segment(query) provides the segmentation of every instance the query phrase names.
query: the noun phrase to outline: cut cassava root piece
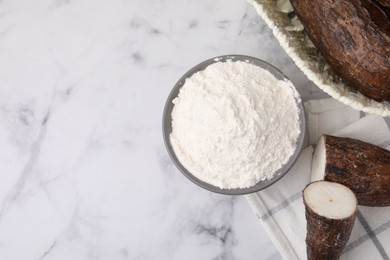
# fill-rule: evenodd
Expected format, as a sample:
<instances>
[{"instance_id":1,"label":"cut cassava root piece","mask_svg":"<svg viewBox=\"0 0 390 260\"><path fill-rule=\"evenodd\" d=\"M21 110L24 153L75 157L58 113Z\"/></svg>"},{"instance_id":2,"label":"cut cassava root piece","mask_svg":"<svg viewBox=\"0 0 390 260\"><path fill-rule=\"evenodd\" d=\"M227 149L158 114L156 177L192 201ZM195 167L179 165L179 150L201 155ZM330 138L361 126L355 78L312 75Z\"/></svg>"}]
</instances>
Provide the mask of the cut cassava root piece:
<instances>
[{"instance_id":1,"label":"cut cassava root piece","mask_svg":"<svg viewBox=\"0 0 390 260\"><path fill-rule=\"evenodd\" d=\"M340 183L345 185L355 192L360 205L371 206L390 206L390 151L362 141L354 139L327 135L323 135L317 143L313 158L311 181L324 180Z\"/></svg>"},{"instance_id":2,"label":"cut cassava root piece","mask_svg":"<svg viewBox=\"0 0 390 260\"><path fill-rule=\"evenodd\" d=\"M355 219L357 208L357 200L355 194L347 187L341 184L324 181L317 181L307 185L303 192L303 199L305 207L305 212L307 223L307 234L306 238L307 252L307 257L309 260L338 259L340 256L350 236Z\"/></svg>"},{"instance_id":3,"label":"cut cassava root piece","mask_svg":"<svg viewBox=\"0 0 390 260\"><path fill-rule=\"evenodd\" d=\"M354 88L364 95L377 101L390 100L390 77L389 73L390 69L390 16L388 10L389 0L380 0L380 4L374 0L290 0L309 37L327 62L337 74Z\"/></svg>"}]
</instances>

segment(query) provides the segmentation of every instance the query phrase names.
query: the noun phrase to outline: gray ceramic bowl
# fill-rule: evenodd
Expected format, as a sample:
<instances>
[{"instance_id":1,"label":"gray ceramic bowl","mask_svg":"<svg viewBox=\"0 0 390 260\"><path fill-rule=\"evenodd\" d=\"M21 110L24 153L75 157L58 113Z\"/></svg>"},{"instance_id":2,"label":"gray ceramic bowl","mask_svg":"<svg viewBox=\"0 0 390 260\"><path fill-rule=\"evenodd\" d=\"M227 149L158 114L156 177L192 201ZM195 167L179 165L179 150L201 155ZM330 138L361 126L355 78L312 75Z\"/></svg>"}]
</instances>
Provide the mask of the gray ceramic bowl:
<instances>
[{"instance_id":1,"label":"gray ceramic bowl","mask_svg":"<svg viewBox=\"0 0 390 260\"><path fill-rule=\"evenodd\" d=\"M175 85L170 93L166 102L163 114L163 136L166 148L172 160L178 169L190 180L201 187L213 192L230 195L242 195L256 192L266 188L275 183L284 176L295 163L303 146L306 132L306 125L304 107L302 103L297 101L297 103L299 110L299 118L300 134L297 141L297 147L294 153L286 164L274 174L272 178L268 180L261 181L251 187L246 188L228 189L223 189L202 181L197 178L193 175L181 164L176 155L170 142L170 135L172 131L172 120L171 115L174 104L171 101L177 97L180 89L184 84L186 79L190 77L195 73L203 70L208 66L219 61L233 60L234 61L246 61L259 67L267 70L273 74L278 79L283 80L288 78L276 68L269 64L259 59L253 57L241 55L225 55L209 59L197 65L184 74Z\"/></svg>"}]
</instances>

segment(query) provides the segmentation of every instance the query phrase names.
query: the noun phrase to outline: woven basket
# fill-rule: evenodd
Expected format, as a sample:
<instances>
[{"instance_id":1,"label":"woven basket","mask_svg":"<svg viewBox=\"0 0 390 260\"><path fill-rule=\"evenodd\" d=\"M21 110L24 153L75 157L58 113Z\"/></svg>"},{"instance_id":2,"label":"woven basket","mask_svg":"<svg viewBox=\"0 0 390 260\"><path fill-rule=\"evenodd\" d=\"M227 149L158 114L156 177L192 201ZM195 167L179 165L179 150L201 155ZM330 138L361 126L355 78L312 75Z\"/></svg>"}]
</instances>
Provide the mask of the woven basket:
<instances>
[{"instance_id":1,"label":"woven basket","mask_svg":"<svg viewBox=\"0 0 390 260\"><path fill-rule=\"evenodd\" d=\"M353 108L368 113L383 116L390 116L390 102L386 101L378 102L363 95L352 88L339 77L334 72L321 55L305 33L302 25L294 13L291 4L288 0L248 0L255 8L258 13L271 29L282 47L309 79L314 82L317 86L332 97Z\"/></svg>"}]
</instances>

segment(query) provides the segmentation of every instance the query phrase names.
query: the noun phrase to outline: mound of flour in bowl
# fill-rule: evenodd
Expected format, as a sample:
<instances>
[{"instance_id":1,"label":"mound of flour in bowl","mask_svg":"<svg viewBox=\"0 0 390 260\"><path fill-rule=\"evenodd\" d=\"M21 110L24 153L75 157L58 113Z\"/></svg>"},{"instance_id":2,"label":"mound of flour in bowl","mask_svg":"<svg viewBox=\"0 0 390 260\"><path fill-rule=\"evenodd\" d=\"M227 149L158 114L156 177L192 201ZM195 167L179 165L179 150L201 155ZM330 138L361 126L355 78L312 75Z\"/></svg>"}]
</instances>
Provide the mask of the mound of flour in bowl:
<instances>
[{"instance_id":1,"label":"mound of flour in bowl","mask_svg":"<svg viewBox=\"0 0 390 260\"><path fill-rule=\"evenodd\" d=\"M296 103L296 94L291 82L279 80L268 71L247 62L230 60L225 62L217 62L187 78L178 95L173 101L174 105L172 112L172 131L170 138L175 154L181 163L189 172L202 181L224 189L243 188L251 187L260 181L271 178L288 160L295 150L298 137L300 133L298 107Z\"/></svg>"}]
</instances>

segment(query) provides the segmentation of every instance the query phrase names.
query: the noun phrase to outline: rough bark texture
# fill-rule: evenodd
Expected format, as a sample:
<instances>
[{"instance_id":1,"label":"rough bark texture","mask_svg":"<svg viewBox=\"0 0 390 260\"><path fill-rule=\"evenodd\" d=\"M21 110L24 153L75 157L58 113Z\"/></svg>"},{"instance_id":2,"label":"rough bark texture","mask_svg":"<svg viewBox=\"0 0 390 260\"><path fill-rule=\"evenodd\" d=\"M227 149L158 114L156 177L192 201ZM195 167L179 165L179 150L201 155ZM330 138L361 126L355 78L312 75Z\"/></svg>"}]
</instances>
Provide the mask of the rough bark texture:
<instances>
[{"instance_id":1,"label":"rough bark texture","mask_svg":"<svg viewBox=\"0 0 390 260\"><path fill-rule=\"evenodd\" d=\"M339 219L330 219L319 215L314 212L306 202L304 198L305 214L307 222L307 233L306 238L307 260L338 260L349 239L354 223L356 217L356 213L347 218Z\"/></svg>"},{"instance_id":2,"label":"rough bark texture","mask_svg":"<svg viewBox=\"0 0 390 260\"><path fill-rule=\"evenodd\" d=\"M388 5L390 0L291 0L298 17L304 26L308 35L325 59L337 74L347 82L352 87L356 89L364 95L377 101L390 100L390 18Z\"/></svg>"},{"instance_id":3,"label":"rough bark texture","mask_svg":"<svg viewBox=\"0 0 390 260\"><path fill-rule=\"evenodd\" d=\"M390 151L371 144L354 139L337 137L325 135L326 161L324 180L343 184L355 192L359 205L372 206L390 206Z\"/></svg>"},{"instance_id":4,"label":"rough bark texture","mask_svg":"<svg viewBox=\"0 0 390 260\"><path fill-rule=\"evenodd\" d=\"M390 0L376 0L376 2L377 2L384 7L390 7Z\"/></svg>"},{"instance_id":5,"label":"rough bark texture","mask_svg":"<svg viewBox=\"0 0 390 260\"><path fill-rule=\"evenodd\" d=\"M307 258L310 260L334 260L339 259L342 252L350 236L355 219L355 215L345 219L328 219L317 214L309 207L305 204L306 211L307 229L306 243L307 247Z\"/></svg>"}]
</instances>

